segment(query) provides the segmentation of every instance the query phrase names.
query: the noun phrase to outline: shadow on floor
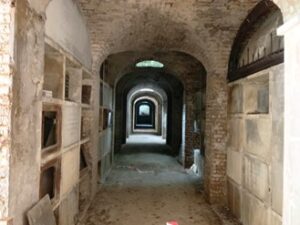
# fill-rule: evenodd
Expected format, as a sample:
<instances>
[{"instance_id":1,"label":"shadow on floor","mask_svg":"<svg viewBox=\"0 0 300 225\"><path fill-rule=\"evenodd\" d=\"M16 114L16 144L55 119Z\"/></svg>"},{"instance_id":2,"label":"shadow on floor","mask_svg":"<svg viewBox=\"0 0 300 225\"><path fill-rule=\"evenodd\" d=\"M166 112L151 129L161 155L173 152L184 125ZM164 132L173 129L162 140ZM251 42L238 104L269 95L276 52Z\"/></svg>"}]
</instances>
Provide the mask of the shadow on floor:
<instances>
[{"instance_id":1,"label":"shadow on floor","mask_svg":"<svg viewBox=\"0 0 300 225\"><path fill-rule=\"evenodd\" d=\"M186 170L178 163L175 157L168 155L170 149L167 145L157 144L128 144L123 146L121 153L115 156L115 164L110 174L97 195L91 207L88 212L84 225L135 225L141 224L146 225L165 225L167 221L177 220L180 225L221 225L220 220L205 201L202 192L199 192L197 186L200 178Z\"/></svg>"},{"instance_id":2,"label":"shadow on floor","mask_svg":"<svg viewBox=\"0 0 300 225\"><path fill-rule=\"evenodd\" d=\"M172 155L172 153L171 149L168 145L164 144L159 144L141 143L131 143L129 144L125 144L123 145L121 151L117 154L126 154L153 153L167 155Z\"/></svg>"}]
</instances>

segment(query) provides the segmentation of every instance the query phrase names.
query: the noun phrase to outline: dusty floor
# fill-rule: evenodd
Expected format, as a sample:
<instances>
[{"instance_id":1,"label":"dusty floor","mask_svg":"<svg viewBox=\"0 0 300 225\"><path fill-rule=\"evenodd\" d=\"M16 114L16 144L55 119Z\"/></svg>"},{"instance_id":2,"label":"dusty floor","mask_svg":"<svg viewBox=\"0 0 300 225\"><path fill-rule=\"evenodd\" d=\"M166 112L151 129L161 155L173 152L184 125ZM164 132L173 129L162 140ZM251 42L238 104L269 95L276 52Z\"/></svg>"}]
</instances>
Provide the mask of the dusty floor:
<instances>
[{"instance_id":1,"label":"dusty floor","mask_svg":"<svg viewBox=\"0 0 300 225\"><path fill-rule=\"evenodd\" d=\"M149 135L137 134L135 135L131 135L126 139L127 144L140 143L140 144L144 143L151 144L155 143L156 144L165 144L166 142L166 140L161 137L163 136L153 135Z\"/></svg>"},{"instance_id":2,"label":"dusty floor","mask_svg":"<svg viewBox=\"0 0 300 225\"><path fill-rule=\"evenodd\" d=\"M164 145L138 144L129 144L124 146L122 153L116 156L115 166L103 187L94 200L94 202L88 212L84 225L165 225L167 221L176 220L181 225L219 225L220 221L205 202L201 193L197 187L198 178L188 173L177 163L176 159L166 154L168 150Z\"/></svg>"}]
</instances>

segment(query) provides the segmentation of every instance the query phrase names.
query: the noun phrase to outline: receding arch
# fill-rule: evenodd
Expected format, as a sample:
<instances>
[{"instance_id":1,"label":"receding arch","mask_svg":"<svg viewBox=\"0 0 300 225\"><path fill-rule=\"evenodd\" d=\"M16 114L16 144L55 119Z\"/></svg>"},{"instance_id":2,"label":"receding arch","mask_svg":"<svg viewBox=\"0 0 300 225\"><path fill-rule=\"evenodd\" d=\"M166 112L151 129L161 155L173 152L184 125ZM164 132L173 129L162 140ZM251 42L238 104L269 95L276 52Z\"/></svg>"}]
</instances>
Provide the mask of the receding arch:
<instances>
[{"instance_id":1,"label":"receding arch","mask_svg":"<svg viewBox=\"0 0 300 225\"><path fill-rule=\"evenodd\" d=\"M116 100L115 109L116 113L115 118L115 123L118 127L115 128L115 143L116 151L120 150L120 146L126 141L126 121L127 93L129 93L132 88L139 84L146 83L154 85L159 87L164 90L167 96L168 100L168 111L172 111L172 113L168 114L167 121L167 144L173 147L174 153L178 153L181 143L181 130L182 126L181 121L182 117L183 93L183 85L177 78L172 75L163 73L156 70L149 70L147 73L138 71L124 75L118 82L116 86Z\"/></svg>"},{"instance_id":2,"label":"receding arch","mask_svg":"<svg viewBox=\"0 0 300 225\"><path fill-rule=\"evenodd\" d=\"M129 137L129 135L133 133L132 124L131 117L132 119L132 103L135 99L140 98L144 96L150 97L154 99L158 102L158 106L162 108L158 110L158 119L161 119L161 121L158 121L157 132L155 133L162 135L162 139L166 139L166 131L167 119L166 119L168 111L168 100L167 95L164 90L156 85L152 84L144 84L144 83L136 86L131 89L128 94L127 99L127 119L126 117L127 123L127 130L126 128L127 133L127 137Z\"/></svg>"},{"instance_id":3,"label":"receding arch","mask_svg":"<svg viewBox=\"0 0 300 225\"><path fill-rule=\"evenodd\" d=\"M134 100L132 105L133 117L132 115L133 121L133 132L140 132L138 131L145 132L150 132L148 131L154 132L156 131L158 124L158 119L157 121L158 113L158 106L159 108L158 102L154 99L150 97L146 96L143 96L139 98Z\"/></svg>"}]
</instances>

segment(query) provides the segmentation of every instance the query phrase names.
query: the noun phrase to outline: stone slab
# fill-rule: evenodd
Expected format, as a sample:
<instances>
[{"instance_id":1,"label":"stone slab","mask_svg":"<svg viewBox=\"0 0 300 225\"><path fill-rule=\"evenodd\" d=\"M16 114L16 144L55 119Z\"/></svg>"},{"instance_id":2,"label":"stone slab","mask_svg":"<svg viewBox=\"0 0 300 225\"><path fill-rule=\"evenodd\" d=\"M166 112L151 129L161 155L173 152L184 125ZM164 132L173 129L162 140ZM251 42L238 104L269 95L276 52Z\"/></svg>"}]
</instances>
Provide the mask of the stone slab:
<instances>
[{"instance_id":1,"label":"stone slab","mask_svg":"<svg viewBox=\"0 0 300 225\"><path fill-rule=\"evenodd\" d=\"M67 147L71 145L80 141L80 137L81 117L81 109L79 106L75 105L64 105L63 108L62 136L63 146Z\"/></svg>"},{"instance_id":2,"label":"stone slab","mask_svg":"<svg viewBox=\"0 0 300 225\"><path fill-rule=\"evenodd\" d=\"M268 165L254 158L245 155L244 160L244 184L247 190L260 199L265 202L269 202L270 201L269 192L269 172Z\"/></svg>"},{"instance_id":3,"label":"stone slab","mask_svg":"<svg viewBox=\"0 0 300 225\"><path fill-rule=\"evenodd\" d=\"M276 213L274 212L272 212L271 215L271 225L282 225L282 217Z\"/></svg>"},{"instance_id":4,"label":"stone slab","mask_svg":"<svg viewBox=\"0 0 300 225\"><path fill-rule=\"evenodd\" d=\"M240 184L242 183L242 156L240 152L232 151L228 151L227 156L227 173L229 177L237 183Z\"/></svg>"},{"instance_id":5,"label":"stone slab","mask_svg":"<svg viewBox=\"0 0 300 225\"><path fill-rule=\"evenodd\" d=\"M232 113L242 113L243 111L243 89L242 85L232 85L234 86L230 87L229 94L229 112Z\"/></svg>"},{"instance_id":6,"label":"stone slab","mask_svg":"<svg viewBox=\"0 0 300 225\"><path fill-rule=\"evenodd\" d=\"M228 180L227 185L227 192L228 202L228 206L231 211L236 218L240 219L241 215L241 191L239 187L235 184L232 181Z\"/></svg>"},{"instance_id":7,"label":"stone slab","mask_svg":"<svg viewBox=\"0 0 300 225\"><path fill-rule=\"evenodd\" d=\"M77 184L79 179L79 160L80 155L79 150L80 152L80 147L76 147L64 153L62 157L62 166L61 170L62 170L61 190L61 192L62 196L68 192L73 188L73 186Z\"/></svg>"},{"instance_id":8,"label":"stone slab","mask_svg":"<svg viewBox=\"0 0 300 225\"><path fill-rule=\"evenodd\" d=\"M270 149L271 141L271 137L272 133L270 132L272 129L272 124L270 119L268 118L264 118L259 117L255 118L251 118L246 120L245 125L246 132L245 133L245 149L246 151L259 157L263 160L267 162L271 161Z\"/></svg>"},{"instance_id":9,"label":"stone slab","mask_svg":"<svg viewBox=\"0 0 300 225\"><path fill-rule=\"evenodd\" d=\"M233 150L237 151L241 151L243 147L244 137L244 121L240 118L236 118L234 117L229 120L229 132L228 147Z\"/></svg>"},{"instance_id":10,"label":"stone slab","mask_svg":"<svg viewBox=\"0 0 300 225\"><path fill-rule=\"evenodd\" d=\"M56 225L55 216L54 218L54 213L53 213L50 199L48 195L47 195L39 201L27 214L29 222L30 225Z\"/></svg>"},{"instance_id":11,"label":"stone slab","mask_svg":"<svg viewBox=\"0 0 300 225\"><path fill-rule=\"evenodd\" d=\"M60 209L59 224L62 225L72 225L77 224L78 220L79 206L79 190L78 186L77 186L73 188L73 189L61 203L60 205Z\"/></svg>"},{"instance_id":12,"label":"stone slab","mask_svg":"<svg viewBox=\"0 0 300 225\"><path fill-rule=\"evenodd\" d=\"M245 190L243 194L242 209L242 223L245 225L273 225L275 224L270 224L270 210L265 206L263 202L262 202L246 191Z\"/></svg>"}]
</instances>

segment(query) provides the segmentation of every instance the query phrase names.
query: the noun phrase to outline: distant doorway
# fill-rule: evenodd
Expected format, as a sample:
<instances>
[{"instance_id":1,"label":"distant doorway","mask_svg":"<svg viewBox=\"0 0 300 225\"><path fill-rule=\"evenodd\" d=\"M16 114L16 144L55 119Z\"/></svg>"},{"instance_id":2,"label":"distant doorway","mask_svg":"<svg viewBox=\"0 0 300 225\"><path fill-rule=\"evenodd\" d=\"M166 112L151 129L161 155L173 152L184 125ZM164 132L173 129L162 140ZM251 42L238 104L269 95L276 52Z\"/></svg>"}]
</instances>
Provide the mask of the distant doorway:
<instances>
[{"instance_id":1,"label":"distant doorway","mask_svg":"<svg viewBox=\"0 0 300 225\"><path fill-rule=\"evenodd\" d=\"M135 119L134 128L137 129L155 129L155 105L152 101L148 100L140 100L136 102L135 107Z\"/></svg>"}]
</instances>

